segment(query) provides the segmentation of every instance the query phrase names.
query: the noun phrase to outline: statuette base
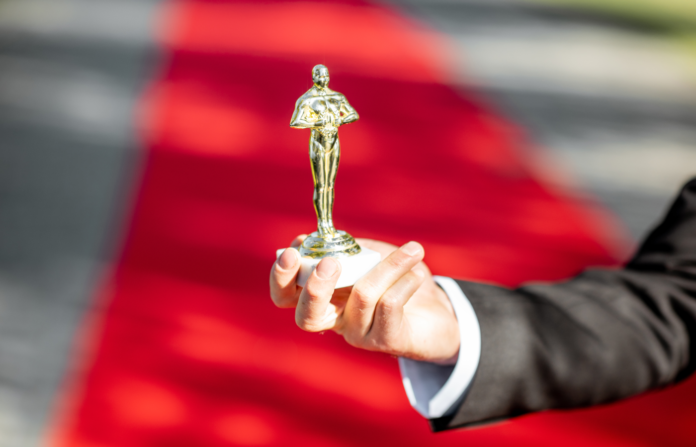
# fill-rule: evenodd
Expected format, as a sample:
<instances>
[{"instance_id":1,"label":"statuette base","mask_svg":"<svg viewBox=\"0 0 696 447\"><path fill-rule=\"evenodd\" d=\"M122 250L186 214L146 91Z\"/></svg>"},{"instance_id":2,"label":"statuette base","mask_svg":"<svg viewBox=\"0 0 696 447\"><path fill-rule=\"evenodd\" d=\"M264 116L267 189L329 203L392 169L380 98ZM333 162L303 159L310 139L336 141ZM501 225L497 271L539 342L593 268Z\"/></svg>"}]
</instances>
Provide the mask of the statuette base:
<instances>
[{"instance_id":1,"label":"statuette base","mask_svg":"<svg viewBox=\"0 0 696 447\"><path fill-rule=\"evenodd\" d=\"M306 257L320 259L324 257L331 256L336 258L353 256L361 253L361 248L352 236L344 231L332 229L333 235L322 235L317 231L313 232L303 241L299 250L301 256Z\"/></svg>"},{"instance_id":2,"label":"statuette base","mask_svg":"<svg viewBox=\"0 0 696 447\"><path fill-rule=\"evenodd\" d=\"M362 247L360 252L356 255L345 257L334 257L342 266L341 274L336 285L336 288L348 287L354 285L356 281L362 277L381 261L381 256L378 252ZM301 267L298 275L297 284L304 287L309 277L316 266L321 260L320 258L301 257ZM276 253L278 258L285 250L280 248Z\"/></svg>"}]
</instances>

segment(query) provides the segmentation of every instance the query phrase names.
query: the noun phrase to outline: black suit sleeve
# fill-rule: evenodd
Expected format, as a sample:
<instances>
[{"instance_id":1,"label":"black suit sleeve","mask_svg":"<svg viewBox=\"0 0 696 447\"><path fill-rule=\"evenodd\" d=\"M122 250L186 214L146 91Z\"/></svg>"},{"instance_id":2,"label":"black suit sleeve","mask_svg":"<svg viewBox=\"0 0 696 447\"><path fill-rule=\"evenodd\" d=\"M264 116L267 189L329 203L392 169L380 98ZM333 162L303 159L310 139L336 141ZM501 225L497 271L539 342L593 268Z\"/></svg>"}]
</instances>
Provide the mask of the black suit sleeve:
<instances>
[{"instance_id":1,"label":"black suit sleeve","mask_svg":"<svg viewBox=\"0 0 696 447\"><path fill-rule=\"evenodd\" d=\"M696 369L696 177L686 185L663 221L649 236L625 268L614 270L589 270L566 282L543 285L529 285L515 290L463 281L458 282L475 310L482 330L482 352L477 372L466 397L453 415L429 421L435 431L480 423L546 409L581 407L618 400L654 388L664 387L688 376Z\"/></svg>"}]
</instances>

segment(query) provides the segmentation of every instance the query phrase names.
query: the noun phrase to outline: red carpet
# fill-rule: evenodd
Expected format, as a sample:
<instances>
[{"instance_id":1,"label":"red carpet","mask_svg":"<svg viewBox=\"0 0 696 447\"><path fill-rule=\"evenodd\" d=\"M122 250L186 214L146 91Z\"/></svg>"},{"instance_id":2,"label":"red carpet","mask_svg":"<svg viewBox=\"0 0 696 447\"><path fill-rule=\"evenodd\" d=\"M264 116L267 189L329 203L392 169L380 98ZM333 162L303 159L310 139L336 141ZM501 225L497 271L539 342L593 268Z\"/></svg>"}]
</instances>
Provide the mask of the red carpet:
<instances>
[{"instance_id":1,"label":"red carpet","mask_svg":"<svg viewBox=\"0 0 696 447\"><path fill-rule=\"evenodd\" d=\"M106 309L85 333L90 354L75 361L85 372L71 385L51 444L63 447L183 446L435 446L439 445L594 446L688 445L694 431L693 382L678 389L599 409L537 415L481 429L431 435L426 423L407 403L395 358L354 349L333 333L308 334L295 327L292 311L275 309L268 296L267 277L276 249L287 245L295 235L315 228L307 132L288 128L295 100L311 86L311 66L324 62L332 73L331 87L344 94L361 115L360 122L341 128L343 155L338 175L335 222L355 236L381 239L398 244L417 239L426 247L426 261L435 273L515 285L523 281L565 278L588 265L615 264L617 259L609 244L612 223L546 187L529 161L534 150L520 130L445 84L446 41L388 9L358 2L280 3L239 3L215 1L171 2L160 33L169 58L143 101L142 124L149 154L125 245L114 273L106 280L99 297Z\"/></svg>"}]
</instances>

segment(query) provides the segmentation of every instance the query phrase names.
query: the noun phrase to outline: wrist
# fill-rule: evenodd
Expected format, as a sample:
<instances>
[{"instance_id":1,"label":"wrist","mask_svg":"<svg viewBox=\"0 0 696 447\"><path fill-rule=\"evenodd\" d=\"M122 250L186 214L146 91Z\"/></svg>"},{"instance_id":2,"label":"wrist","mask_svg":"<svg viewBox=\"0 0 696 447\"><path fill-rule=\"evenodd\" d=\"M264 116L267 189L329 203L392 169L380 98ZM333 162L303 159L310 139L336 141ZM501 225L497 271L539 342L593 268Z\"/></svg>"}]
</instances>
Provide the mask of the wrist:
<instances>
[{"instance_id":1,"label":"wrist","mask_svg":"<svg viewBox=\"0 0 696 447\"><path fill-rule=\"evenodd\" d=\"M458 402L465 399L479 364L481 353L481 337L480 328L476 314L468 299L458 284L450 278L438 276L432 277L451 302L458 328L457 335L460 354L456 357L456 364L446 366L443 361L417 362L401 357L399 363L405 390L411 404L420 414L429 419L438 418L451 414L456 410ZM440 330L434 338L442 338L449 334ZM451 313L450 306L440 307L440 312ZM448 317L439 321L444 321L448 322L452 320ZM449 362L455 360L453 356L448 358Z\"/></svg>"}]
</instances>

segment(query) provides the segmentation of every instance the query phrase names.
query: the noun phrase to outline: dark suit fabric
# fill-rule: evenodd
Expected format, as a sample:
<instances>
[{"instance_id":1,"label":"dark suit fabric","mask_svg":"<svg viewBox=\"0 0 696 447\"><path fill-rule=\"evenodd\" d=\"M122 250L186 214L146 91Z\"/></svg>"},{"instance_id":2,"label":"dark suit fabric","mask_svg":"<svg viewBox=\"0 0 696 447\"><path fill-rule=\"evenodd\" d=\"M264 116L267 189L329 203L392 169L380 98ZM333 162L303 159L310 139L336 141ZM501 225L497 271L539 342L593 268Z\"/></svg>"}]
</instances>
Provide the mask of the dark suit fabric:
<instances>
[{"instance_id":1,"label":"dark suit fabric","mask_svg":"<svg viewBox=\"0 0 696 447\"><path fill-rule=\"evenodd\" d=\"M515 290L463 281L458 282L477 313L482 333L482 352L478 369L467 395L452 416L430 420L435 431L480 423L546 409L580 407L609 402L674 383L690 375L696 368L696 177L683 189L662 223L649 235L631 261L622 269L592 269L562 283L524 286Z\"/></svg>"}]
</instances>

